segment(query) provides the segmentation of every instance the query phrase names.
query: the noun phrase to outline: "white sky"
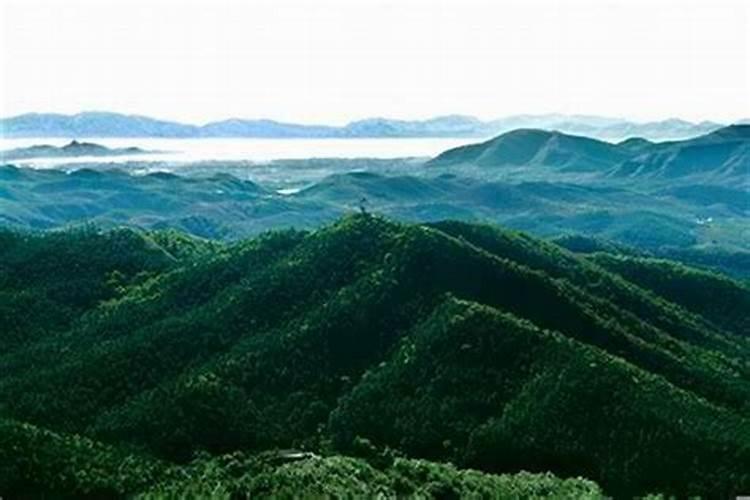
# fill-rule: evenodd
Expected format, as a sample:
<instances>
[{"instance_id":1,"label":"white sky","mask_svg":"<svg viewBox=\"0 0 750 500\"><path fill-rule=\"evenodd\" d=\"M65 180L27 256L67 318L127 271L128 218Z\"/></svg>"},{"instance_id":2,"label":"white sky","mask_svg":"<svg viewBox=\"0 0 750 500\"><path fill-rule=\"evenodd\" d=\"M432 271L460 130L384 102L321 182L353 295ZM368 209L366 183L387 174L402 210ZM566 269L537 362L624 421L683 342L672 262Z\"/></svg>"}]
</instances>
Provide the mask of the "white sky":
<instances>
[{"instance_id":1,"label":"white sky","mask_svg":"<svg viewBox=\"0 0 750 500\"><path fill-rule=\"evenodd\" d=\"M0 116L33 111L73 113L84 110L111 110L200 123L230 117L254 118L265 117L288 121L338 123L369 116L420 118L456 112L490 118L519 113L561 112L612 115L644 120L672 117L729 121L750 116L750 0L289 0L0 0Z\"/></svg>"}]
</instances>

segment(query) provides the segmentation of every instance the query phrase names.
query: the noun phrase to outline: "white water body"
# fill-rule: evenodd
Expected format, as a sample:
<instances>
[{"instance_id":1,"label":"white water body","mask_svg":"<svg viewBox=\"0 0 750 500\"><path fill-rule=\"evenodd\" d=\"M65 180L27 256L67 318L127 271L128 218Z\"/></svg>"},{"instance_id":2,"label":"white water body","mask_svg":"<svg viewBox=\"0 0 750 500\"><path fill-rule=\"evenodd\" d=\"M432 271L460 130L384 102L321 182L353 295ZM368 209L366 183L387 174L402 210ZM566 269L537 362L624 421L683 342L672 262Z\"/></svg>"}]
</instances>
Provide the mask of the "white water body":
<instances>
[{"instance_id":1,"label":"white water body","mask_svg":"<svg viewBox=\"0 0 750 500\"><path fill-rule=\"evenodd\" d=\"M139 162L164 162L172 164L190 163L213 160L220 161L246 161L262 163L283 159L332 158L374 158L383 159L413 157L431 157L453 147L480 141L479 139L462 138L332 139L273 139L239 138L170 139L154 138L75 138L82 142L91 142L111 148L137 147L145 150L161 152L144 154L88 157L42 158L15 160L11 163L42 168L52 168L71 163L100 162L112 163ZM0 151L45 144L59 147L68 144L73 138L24 138L18 139L0 138Z\"/></svg>"}]
</instances>

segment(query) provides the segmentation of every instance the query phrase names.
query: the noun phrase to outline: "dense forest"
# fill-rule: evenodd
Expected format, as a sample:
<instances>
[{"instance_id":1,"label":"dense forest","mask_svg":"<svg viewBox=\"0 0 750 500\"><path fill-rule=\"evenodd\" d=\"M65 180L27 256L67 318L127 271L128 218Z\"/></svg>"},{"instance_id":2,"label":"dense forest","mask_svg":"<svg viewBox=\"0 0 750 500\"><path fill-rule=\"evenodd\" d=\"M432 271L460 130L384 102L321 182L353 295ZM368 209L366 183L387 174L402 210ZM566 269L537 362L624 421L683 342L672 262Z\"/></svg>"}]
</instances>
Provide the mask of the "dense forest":
<instances>
[{"instance_id":1,"label":"dense forest","mask_svg":"<svg viewBox=\"0 0 750 500\"><path fill-rule=\"evenodd\" d=\"M0 239L0 497L114 497L374 496L552 498L648 495L725 497L750 490L750 287L720 274L621 250L617 245L594 246L569 240L557 244L499 227L456 222L408 225L365 213L348 216L313 231L269 231L246 241L209 241L175 231L101 230L93 226L43 233L1 229Z\"/></svg>"}]
</instances>

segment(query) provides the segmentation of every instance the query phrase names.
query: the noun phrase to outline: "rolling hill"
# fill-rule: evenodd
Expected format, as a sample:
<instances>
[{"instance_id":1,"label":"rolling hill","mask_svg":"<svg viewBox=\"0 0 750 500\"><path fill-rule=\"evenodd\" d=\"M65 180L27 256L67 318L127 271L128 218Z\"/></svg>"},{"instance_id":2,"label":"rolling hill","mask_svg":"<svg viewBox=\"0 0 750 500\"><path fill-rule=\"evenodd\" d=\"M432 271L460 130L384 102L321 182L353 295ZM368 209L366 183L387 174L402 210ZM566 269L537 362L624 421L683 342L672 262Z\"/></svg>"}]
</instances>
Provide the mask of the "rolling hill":
<instances>
[{"instance_id":1,"label":"rolling hill","mask_svg":"<svg viewBox=\"0 0 750 500\"><path fill-rule=\"evenodd\" d=\"M174 228L203 237L233 239L260 232L271 227L311 226L336 217L340 212L317 203L301 203L268 190L252 182L221 173L214 174L209 177L190 177L161 172L144 175L133 175L121 170L95 170L86 168L69 172L51 169L43 170L0 165L0 222L7 226L45 229L91 223L106 227L125 225L136 227L160 229Z\"/></svg>"},{"instance_id":2,"label":"rolling hill","mask_svg":"<svg viewBox=\"0 0 750 500\"><path fill-rule=\"evenodd\" d=\"M521 233L457 222L412 226L361 213L312 232L270 232L252 240L223 244L160 232L78 230L40 234L0 231L0 314L13 328L0 337L0 443L37 451L29 461L22 452L5 454L0 471L0 489L131 494L217 490L259 495L305 487L320 495L339 484L366 492L424 492L436 497L487 490L556 495L601 494L592 483L516 474L521 470L592 479L608 494L731 495L750 489L750 367L750 337L741 311L750 293L745 285L715 275L643 262L631 268L599 255L584 257ZM482 475L413 459L448 462L490 473ZM702 296L685 289L685 283L705 288Z\"/></svg>"},{"instance_id":3,"label":"rolling hill","mask_svg":"<svg viewBox=\"0 0 750 500\"><path fill-rule=\"evenodd\" d=\"M274 228L314 228L361 208L400 220L419 222L453 219L493 222L548 238L574 234L605 239L617 245L633 247L647 255L666 257L743 277L748 276L746 261L750 249L748 180L750 176L750 125L734 125L691 140L657 143L636 138L616 144L541 130L516 130L486 142L449 150L429 161L418 160L318 159L277 161L266 164L215 162L173 166L150 162L89 162L48 170L0 166L0 224L16 228L49 229L93 223L105 228L123 226L150 229L174 228L201 237L236 240ZM100 150L87 143L75 143L60 149L61 154Z\"/></svg>"},{"instance_id":4,"label":"rolling hill","mask_svg":"<svg viewBox=\"0 0 750 500\"><path fill-rule=\"evenodd\" d=\"M232 170L234 174L220 173L224 167L211 164L199 172L138 174L139 163L129 171L94 162L71 172L0 166L0 224L11 227L43 230L93 223L105 228L123 226L150 229L174 228L201 237L235 240L277 227L315 228L363 205L367 210L405 221L434 221L448 218L475 221L491 221L546 237L556 237L573 233L602 238L650 253L715 268L743 277L742 253L750 250L746 221L750 211L747 192L732 176L717 184L695 181L694 177L667 183L646 177L643 182L623 181L604 175L583 181L552 167L523 167L511 177L503 177L505 168L404 165L391 172L383 172L389 165L375 162L310 160L289 163L281 162L262 167L244 165ZM302 189L280 192L247 179L262 168L289 177L312 178ZM324 174L330 169L340 173Z\"/></svg>"},{"instance_id":5,"label":"rolling hill","mask_svg":"<svg viewBox=\"0 0 750 500\"><path fill-rule=\"evenodd\" d=\"M430 165L442 166L449 165L471 164L486 167L521 166L545 166L586 171L591 169L598 170L613 166L626 158L626 154L615 145L581 136L573 136L560 133L531 129L519 129L501 135L484 143L462 146L442 153L430 161Z\"/></svg>"},{"instance_id":6,"label":"rolling hill","mask_svg":"<svg viewBox=\"0 0 750 500\"><path fill-rule=\"evenodd\" d=\"M207 177L191 177L166 173L132 175L124 171L82 169L69 172L0 166L0 220L7 226L47 229L91 222L107 227L122 225L155 229L176 228L203 237L235 239L279 227L313 227L359 208L362 199L369 210L406 220L433 220L451 218L495 220L547 235L568 231L585 231L647 247L669 244L683 246L693 244L693 219L684 220L684 203L703 205L689 197L684 202L682 192L666 192L663 199L632 192L622 188L554 182L522 182L488 181L445 175L426 177L410 175L383 175L372 172L355 172L331 175L296 193L282 196L255 183L224 174L214 174ZM711 208L717 213L736 213L734 209L719 206ZM652 230L640 230L645 219L649 219Z\"/></svg>"},{"instance_id":7,"label":"rolling hill","mask_svg":"<svg viewBox=\"0 0 750 500\"><path fill-rule=\"evenodd\" d=\"M625 161L612 172L613 176L656 178L671 178L691 176L709 176L721 179L726 178L736 179L743 182L746 189L750 171L750 125L734 125L691 140L657 144L642 148L636 156Z\"/></svg>"}]
</instances>

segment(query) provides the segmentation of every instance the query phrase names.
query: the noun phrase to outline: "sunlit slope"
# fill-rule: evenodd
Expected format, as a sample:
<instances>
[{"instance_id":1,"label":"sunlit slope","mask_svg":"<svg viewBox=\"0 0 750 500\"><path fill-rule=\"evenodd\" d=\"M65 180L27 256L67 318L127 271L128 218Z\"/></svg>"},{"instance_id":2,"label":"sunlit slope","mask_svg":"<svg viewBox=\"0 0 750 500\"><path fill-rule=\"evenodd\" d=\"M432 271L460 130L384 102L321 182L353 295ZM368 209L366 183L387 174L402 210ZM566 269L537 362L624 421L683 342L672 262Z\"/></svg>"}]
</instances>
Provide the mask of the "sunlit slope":
<instances>
[{"instance_id":1,"label":"sunlit slope","mask_svg":"<svg viewBox=\"0 0 750 500\"><path fill-rule=\"evenodd\" d=\"M0 357L0 415L62 433L79 433L113 446L133 446L157 460L186 462L199 450L220 453L294 447L370 456L389 448L407 455L498 472L533 470L588 477L615 495L659 491L681 495L737 492L750 486L749 345L740 320L719 322L713 308L699 308L664 284L669 274L651 282L520 233L462 223L439 223L432 226L400 224L367 214L348 217L314 232L278 232L230 245L216 245L171 234L127 232L125 251L113 252L112 233L63 233L49 237L3 233L4 248L14 248L15 259L3 259L0 276L16 277L36 259L51 259L61 247L72 253L85 235L87 253L102 256L86 277L86 288L103 291L73 307L64 319L35 319L35 333L24 338L22 328L2 340L9 346ZM25 289L55 305L54 285L77 275L61 261L59 267L26 282L0 280L7 298ZM25 306L3 298L9 317ZM733 281L716 277L730 290L743 289ZM143 272L131 272L131 262L142 263Z\"/></svg>"}]
</instances>

